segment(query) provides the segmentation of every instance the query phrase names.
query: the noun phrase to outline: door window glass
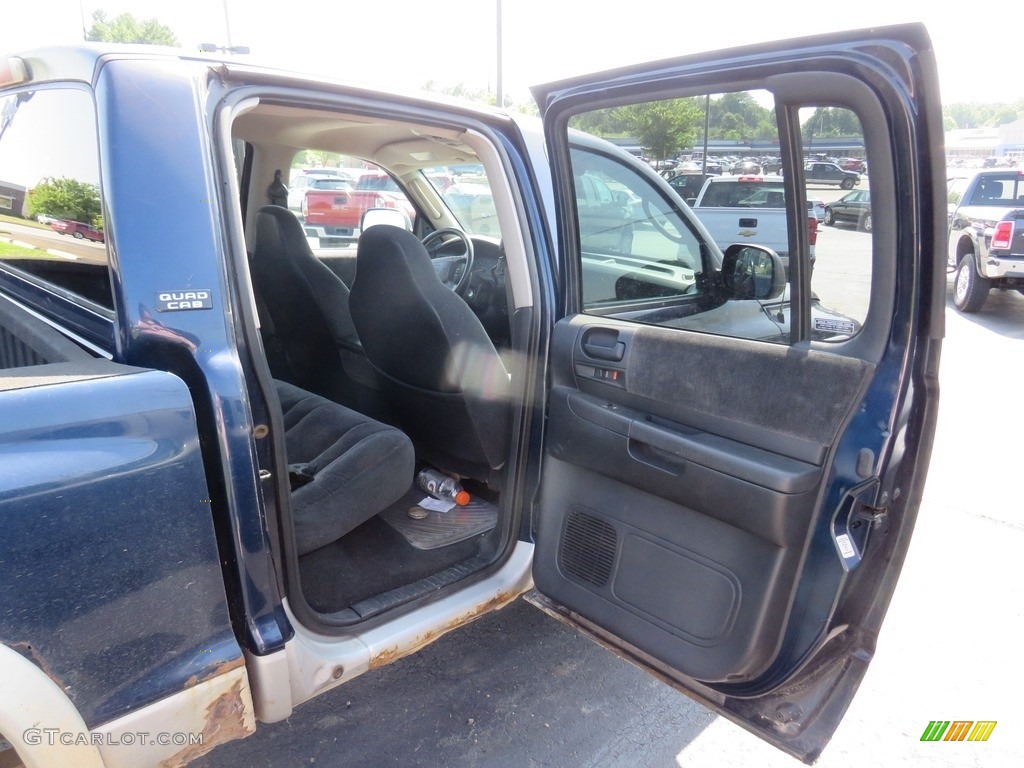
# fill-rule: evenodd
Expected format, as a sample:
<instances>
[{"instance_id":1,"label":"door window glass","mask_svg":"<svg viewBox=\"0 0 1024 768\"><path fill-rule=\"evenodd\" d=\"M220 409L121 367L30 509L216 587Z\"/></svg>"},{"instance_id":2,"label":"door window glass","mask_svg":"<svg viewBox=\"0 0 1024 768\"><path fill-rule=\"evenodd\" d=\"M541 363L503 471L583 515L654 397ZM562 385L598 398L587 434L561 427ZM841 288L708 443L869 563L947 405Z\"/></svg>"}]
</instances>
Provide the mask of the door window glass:
<instances>
[{"instance_id":1,"label":"door window glass","mask_svg":"<svg viewBox=\"0 0 1024 768\"><path fill-rule=\"evenodd\" d=\"M827 340L833 330L852 323L859 328L866 318L870 301L874 227L869 173L865 160L864 132L857 114L848 109L818 107L801 109L801 133L806 161L804 171L807 200L813 202L817 220L812 275L812 333ZM835 316L825 315L822 308L828 308Z\"/></svg>"},{"instance_id":2,"label":"door window glass","mask_svg":"<svg viewBox=\"0 0 1024 768\"><path fill-rule=\"evenodd\" d=\"M782 146L773 96L765 91L750 91L640 103L597 110L572 117L569 138L580 261L581 310L640 322L780 343L792 341L790 262L801 257L812 275L810 337L817 340L844 340L856 334L865 320L869 302L873 230L863 134L854 112L809 106L799 110L802 143ZM789 202L784 174L787 167L802 169L806 181L799 206ZM791 242L790 232L806 232L806 243ZM759 250L766 249L779 258L777 262ZM803 154L783 163L802 146ZM748 273L737 275L737 264Z\"/></svg>"}]
</instances>

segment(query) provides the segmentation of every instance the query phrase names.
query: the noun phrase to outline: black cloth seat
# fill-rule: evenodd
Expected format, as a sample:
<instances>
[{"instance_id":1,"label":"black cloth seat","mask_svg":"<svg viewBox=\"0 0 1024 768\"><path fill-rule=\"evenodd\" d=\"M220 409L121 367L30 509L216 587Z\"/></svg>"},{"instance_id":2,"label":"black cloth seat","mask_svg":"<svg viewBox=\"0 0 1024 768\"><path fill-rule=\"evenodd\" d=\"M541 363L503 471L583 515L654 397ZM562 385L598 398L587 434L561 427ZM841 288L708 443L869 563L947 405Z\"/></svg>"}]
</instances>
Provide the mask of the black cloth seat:
<instances>
[{"instance_id":1,"label":"black cloth seat","mask_svg":"<svg viewBox=\"0 0 1024 768\"><path fill-rule=\"evenodd\" d=\"M343 281L313 254L301 224L293 213L284 207L263 206L256 214L256 234L251 260L251 269L267 354L273 376L325 397L369 411L360 400L359 385L344 371L341 352L346 347L358 349L358 340L349 310L349 290Z\"/></svg>"},{"instance_id":2,"label":"black cloth seat","mask_svg":"<svg viewBox=\"0 0 1024 768\"><path fill-rule=\"evenodd\" d=\"M411 437L419 457L441 468L495 485L499 481L509 448L510 422L510 376L483 326L466 302L441 282L422 243L413 234L398 227L379 224L362 232L358 246L356 276L349 299L350 311L366 355L402 429Z\"/></svg>"},{"instance_id":3,"label":"black cloth seat","mask_svg":"<svg viewBox=\"0 0 1024 768\"><path fill-rule=\"evenodd\" d=\"M403 432L285 382L275 381L284 417L286 450L292 488L291 501L297 550L302 555L334 542L399 499L412 485L415 459L412 443Z\"/></svg>"}]
</instances>

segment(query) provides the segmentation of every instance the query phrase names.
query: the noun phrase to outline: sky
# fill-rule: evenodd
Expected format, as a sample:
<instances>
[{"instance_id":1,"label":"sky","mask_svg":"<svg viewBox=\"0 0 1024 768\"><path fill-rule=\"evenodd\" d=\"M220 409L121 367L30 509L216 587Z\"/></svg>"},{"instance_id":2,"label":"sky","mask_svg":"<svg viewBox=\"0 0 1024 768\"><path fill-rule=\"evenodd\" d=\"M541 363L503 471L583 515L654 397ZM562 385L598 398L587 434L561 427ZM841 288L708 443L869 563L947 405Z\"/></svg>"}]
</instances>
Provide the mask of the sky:
<instances>
[{"instance_id":1,"label":"sky","mask_svg":"<svg viewBox=\"0 0 1024 768\"><path fill-rule=\"evenodd\" d=\"M526 102L531 85L623 65L762 42L908 22L924 22L936 48L942 102L1013 102L1024 97L1024 78L1019 77L1019 46L993 43L1000 31L1024 29L1024 4L1016 0L984 0L968 15L942 10L934 0L860 0L840 7L834 3L782 0L730 0L724 4L687 2L683 0L642 0L638 3L591 0L502 0L502 83L506 97ZM243 0L38 0L33 3L8 3L0 22L0 52L8 53L39 46L80 41L94 11L103 9L109 19L125 11L140 19L155 18L171 28L184 48L194 51L203 42L249 46L254 60L278 67L400 89L418 89L431 80L442 86L497 89L497 0L387 0L305 0L298 2Z\"/></svg>"}]
</instances>

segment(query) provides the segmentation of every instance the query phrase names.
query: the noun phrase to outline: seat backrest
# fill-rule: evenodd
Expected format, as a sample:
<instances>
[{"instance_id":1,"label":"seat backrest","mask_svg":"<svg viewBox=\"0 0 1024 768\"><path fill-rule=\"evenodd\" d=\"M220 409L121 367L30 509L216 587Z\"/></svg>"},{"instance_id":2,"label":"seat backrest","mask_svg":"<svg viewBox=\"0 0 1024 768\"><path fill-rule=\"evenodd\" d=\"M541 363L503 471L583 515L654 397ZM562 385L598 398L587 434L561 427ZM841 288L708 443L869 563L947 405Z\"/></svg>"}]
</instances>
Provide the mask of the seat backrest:
<instances>
[{"instance_id":1,"label":"seat backrest","mask_svg":"<svg viewBox=\"0 0 1024 768\"><path fill-rule=\"evenodd\" d=\"M264 206L256 214L256 234L251 261L251 272L260 310L267 314L261 320L265 330L271 329L283 352L283 362L279 362L275 371L274 359L270 357L273 375L317 394L335 398L333 382L340 367L339 342L356 337L349 309L349 291L344 282L312 253L301 225L292 212L280 206Z\"/></svg>"},{"instance_id":2,"label":"seat backrest","mask_svg":"<svg viewBox=\"0 0 1024 768\"><path fill-rule=\"evenodd\" d=\"M400 425L414 442L421 457L443 468L485 481L503 466L508 449L510 377L482 324L463 299L441 283L422 243L411 233L395 226L379 225L361 234L357 254L356 277L350 297L351 314L367 357L377 372L381 387L389 392Z\"/></svg>"},{"instance_id":3,"label":"seat backrest","mask_svg":"<svg viewBox=\"0 0 1024 768\"><path fill-rule=\"evenodd\" d=\"M1002 198L1003 192L1003 187L1001 181L990 179L982 182L981 189L981 198L984 200L998 200Z\"/></svg>"}]
</instances>

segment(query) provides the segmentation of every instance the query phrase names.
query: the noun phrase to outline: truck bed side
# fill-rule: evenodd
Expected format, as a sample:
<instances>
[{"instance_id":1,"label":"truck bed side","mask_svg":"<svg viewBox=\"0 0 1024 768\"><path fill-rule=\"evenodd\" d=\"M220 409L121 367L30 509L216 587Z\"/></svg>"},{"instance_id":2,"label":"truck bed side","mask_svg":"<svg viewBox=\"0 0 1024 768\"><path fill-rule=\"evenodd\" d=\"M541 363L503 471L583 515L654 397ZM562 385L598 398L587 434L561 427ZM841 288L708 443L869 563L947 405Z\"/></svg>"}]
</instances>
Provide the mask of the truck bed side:
<instances>
[{"instance_id":1,"label":"truck bed side","mask_svg":"<svg viewBox=\"0 0 1024 768\"><path fill-rule=\"evenodd\" d=\"M0 641L28 658L65 691L90 728L242 665L242 656L230 625L191 397L183 381L168 373L126 366L95 357L16 304L0 296L0 493L0 590L6 596L0 612Z\"/></svg>"}]
</instances>

